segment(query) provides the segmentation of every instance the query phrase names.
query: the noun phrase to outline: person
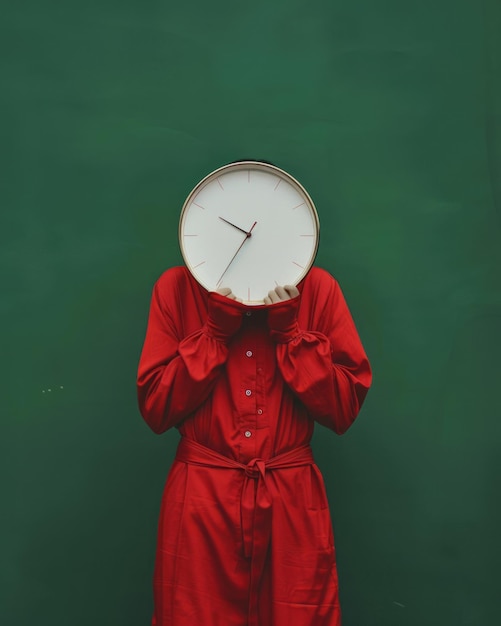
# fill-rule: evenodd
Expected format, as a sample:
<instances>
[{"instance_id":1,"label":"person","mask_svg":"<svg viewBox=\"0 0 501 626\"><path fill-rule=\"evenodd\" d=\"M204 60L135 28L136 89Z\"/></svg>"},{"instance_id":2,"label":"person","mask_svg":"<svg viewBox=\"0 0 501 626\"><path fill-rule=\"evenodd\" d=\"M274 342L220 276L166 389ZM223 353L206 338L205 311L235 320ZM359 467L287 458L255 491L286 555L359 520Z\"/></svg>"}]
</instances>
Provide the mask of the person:
<instances>
[{"instance_id":1,"label":"person","mask_svg":"<svg viewBox=\"0 0 501 626\"><path fill-rule=\"evenodd\" d=\"M155 284L143 350L140 358L137 383L139 407L143 418L156 434L176 427L182 436L162 496L154 574L154 611L153 626L338 626L341 622L333 530L322 476L313 459L310 442L316 422L342 435L355 420L371 383L371 368L338 282L326 271L314 266L298 286L275 287L260 306L247 307L236 299L229 288L208 293L183 266L167 270Z\"/></svg>"}]
</instances>

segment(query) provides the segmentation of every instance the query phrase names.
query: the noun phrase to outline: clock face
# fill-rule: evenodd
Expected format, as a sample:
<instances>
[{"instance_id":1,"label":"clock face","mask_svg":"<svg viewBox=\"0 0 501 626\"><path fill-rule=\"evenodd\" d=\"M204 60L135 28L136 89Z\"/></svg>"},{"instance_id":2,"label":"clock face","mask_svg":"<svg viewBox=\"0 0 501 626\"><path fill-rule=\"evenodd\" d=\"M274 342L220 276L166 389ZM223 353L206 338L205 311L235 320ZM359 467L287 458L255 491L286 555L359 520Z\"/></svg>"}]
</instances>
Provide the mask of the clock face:
<instances>
[{"instance_id":1,"label":"clock face","mask_svg":"<svg viewBox=\"0 0 501 626\"><path fill-rule=\"evenodd\" d=\"M319 230L318 218L313 202L302 186L291 176L277 167L258 162L244 161L222 167L205 177L191 192L182 209L179 232L180 246L185 263L197 281L209 291L228 286L246 305L261 305L266 294L278 285L297 285L310 269L317 251Z\"/></svg>"}]
</instances>

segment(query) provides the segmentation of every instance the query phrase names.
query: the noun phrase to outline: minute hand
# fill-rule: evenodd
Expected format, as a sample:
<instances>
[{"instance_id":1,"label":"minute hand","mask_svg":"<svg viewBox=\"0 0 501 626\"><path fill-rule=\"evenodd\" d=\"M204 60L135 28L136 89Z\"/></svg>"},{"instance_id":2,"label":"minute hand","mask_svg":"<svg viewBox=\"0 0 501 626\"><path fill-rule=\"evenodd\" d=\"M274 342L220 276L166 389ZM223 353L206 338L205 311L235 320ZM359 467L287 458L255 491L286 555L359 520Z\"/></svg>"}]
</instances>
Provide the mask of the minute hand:
<instances>
[{"instance_id":1,"label":"minute hand","mask_svg":"<svg viewBox=\"0 0 501 626\"><path fill-rule=\"evenodd\" d=\"M247 239L251 237L252 231L258 222L256 220L248 232L244 231L246 236L235 253L226 267L223 272L216 284L216 287L218 287L222 280L222 279L234 260L237 255L247 240Z\"/></svg>"}]
</instances>

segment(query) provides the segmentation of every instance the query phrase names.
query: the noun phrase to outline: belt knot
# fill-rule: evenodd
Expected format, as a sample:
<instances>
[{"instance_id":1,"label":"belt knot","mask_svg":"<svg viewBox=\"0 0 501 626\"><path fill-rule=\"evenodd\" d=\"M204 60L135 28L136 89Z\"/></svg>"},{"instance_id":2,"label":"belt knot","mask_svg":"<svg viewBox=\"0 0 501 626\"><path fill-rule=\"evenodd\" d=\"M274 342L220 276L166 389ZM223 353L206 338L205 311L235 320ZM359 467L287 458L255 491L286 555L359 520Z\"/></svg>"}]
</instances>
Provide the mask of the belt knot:
<instances>
[{"instance_id":1,"label":"belt knot","mask_svg":"<svg viewBox=\"0 0 501 626\"><path fill-rule=\"evenodd\" d=\"M265 471L266 465L264 460L260 458L255 458L249 461L245 467L245 472L246 476L250 478L257 479L262 476L264 480L265 475Z\"/></svg>"}]
</instances>

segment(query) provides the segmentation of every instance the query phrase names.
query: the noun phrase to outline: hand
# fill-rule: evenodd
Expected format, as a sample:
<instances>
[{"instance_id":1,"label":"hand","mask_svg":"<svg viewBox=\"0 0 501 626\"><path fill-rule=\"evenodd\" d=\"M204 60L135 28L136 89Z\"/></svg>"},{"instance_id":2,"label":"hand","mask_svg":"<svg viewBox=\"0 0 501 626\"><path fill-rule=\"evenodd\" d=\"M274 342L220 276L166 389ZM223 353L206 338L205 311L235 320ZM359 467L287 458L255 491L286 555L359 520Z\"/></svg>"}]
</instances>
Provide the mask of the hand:
<instances>
[{"instance_id":1,"label":"hand","mask_svg":"<svg viewBox=\"0 0 501 626\"><path fill-rule=\"evenodd\" d=\"M250 236L249 232L241 228L230 222L224 218L219 216L219 220L220 219L248 236Z\"/></svg>"},{"instance_id":2,"label":"hand","mask_svg":"<svg viewBox=\"0 0 501 626\"><path fill-rule=\"evenodd\" d=\"M296 286L290 285L283 286L277 286L273 291L269 291L268 295L264 299L264 303L267 305L274 304L278 302L284 301L295 298L299 295L299 291Z\"/></svg>"},{"instance_id":3,"label":"hand","mask_svg":"<svg viewBox=\"0 0 501 626\"><path fill-rule=\"evenodd\" d=\"M217 290L216 293L228 297L229 299L234 300L238 302L242 302L242 299L236 297L236 296L232 291L230 288L225 287Z\"/></svg>"},{"instance_id":4,"label":"hand","mask_svg":"<svg viewBox=\"0 0 501 626\"><path fill-rule=\"evenodd\" d=\"M226 267L218 281L217 280L216 287L218 287L219 286L225 274L231 265L233 261L247 240L247 239L251 237L252 233L252 231L257 224L256 220L248 232L244 231L246 235L245 239L244 239L235 253Z\"/></svg>"}]
</instances>

